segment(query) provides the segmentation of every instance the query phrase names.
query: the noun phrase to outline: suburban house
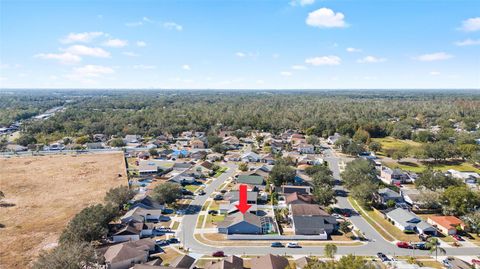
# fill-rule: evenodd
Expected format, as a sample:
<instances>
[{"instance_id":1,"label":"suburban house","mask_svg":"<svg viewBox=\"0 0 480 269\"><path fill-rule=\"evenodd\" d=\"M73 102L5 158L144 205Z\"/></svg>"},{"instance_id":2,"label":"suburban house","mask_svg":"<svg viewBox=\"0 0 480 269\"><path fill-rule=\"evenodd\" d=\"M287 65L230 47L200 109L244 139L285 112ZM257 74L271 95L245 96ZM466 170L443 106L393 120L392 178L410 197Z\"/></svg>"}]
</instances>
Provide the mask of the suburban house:
<instances>
[{"instance_id":1,"label":"suburban house","mask_svg":"<svg viewBox=\"0 0 480 269\"><path fill-rule=\"evenodd\" d=\"M318 205L312 204L289 204L289 218L291 221L293 230L294 230L296 235L323 235L327 240L327 236L335 230L337 222L336 223L336 218L330 215L319 207Z\"/></svg>"},{"instance_id":2,"label":"suburban house","mask_svg":"<svg viewBox=\"0 0 480 269\"><path fill-rule=\"evenodd\" d=\"M260 162L261 160L261 156L256 153L252 152L247 152L241 156L241 161L246 162Z\"/></svg>"},{"instance_id":3,"label":"suburban house","mask_svg":"<svg viewBox=\"0 0 480 269\"><path fill-rule=\"evenodd\" d=\"M216 261L211 261L207 263L204 267L204 269L242 269L244 268L244 264L243 259L237 256L233 255L231 256L225 257L223 260L215 262Z\"/></svg>"},{"instance_id":4,"label":"suburban house","mask_svg":"<svg viewBox=\"0 0 480 269\"><path fill-rule=\"evenodd\" d=\"M197 138L195 138L190 141L190 147L193 149L205 149L205 143L201 140Z\"/></svg>"},{"instance_id":5,"label":"suburban house","mask_svg":"<svg viewBox=\"0 0 480 269\"><path fill-rule=\"evenodd\" d=\"M315 153L315 149L313 145L309 144L306 144L302 143L297 146L297 151L302 154L313 154Z\"/></svg>"},{"instance_id":6,"label":"suburban house","mask_svg":"<svg viewBox=\"0 0 480 269\"><path fill-rule=\"evenodd\" d=\"M478 173L474 172L463 172L452 169L451 169L446 172L455 178L460 179L465 183L476 183L480 182L480 176Z\"/></svg>"},{"instance_id":7,"label":"suburban house","mask_svg":"<svg viewBox=\"0 0 480 269\"><path fill-rule=\"evenodd\" d=\"M333 136L329 136L327 139L327 143L332 145L335 144L338 139L342 137L341 136L339 133L335 133Z\"/></svg>"},{"instance_id":8,"label":"suburban house","mask_svg":"<svg viewBox=\"0 0 480 269\"><path fill-rule=\"evenodd\" d=\"M155 250L155 242L151 239L142 239L142 240L127 242L119 244L113 245L107 248L103 255L105 262L105 267L108 269L126 269L131 268L133 264L138 264L147 262L150 252Z\"/></svg>"},{"instance_id":9,"label":"suburban house","mask_svg":"<svg viewBox=\"0 0 480 269\"><path fill-rule=\"evenodd\" d=\"M206 158L208 161L213 162L222 160L223 156L223 154L219 153L211 153L207 155Z\"/></svg>"},{"instance_id":10,"label":"suburban house","mask_svg":"<svg viewBox=\"0 0 480 269\"><path fill-rule=\"evenodd\" d=\"M386 213L386 218L402 231L405 232L416 232L420 234L425 234L436 235L436 229L416 215L411 212L401 208L398 208Z\"/></svg>"},{"instance_id":11,"label":"suburban house","mask_svg":"<svg viewBox=\"0 0 480 269\"><path fill-rule=\"evenodd\" d=\"M164 216L161 209L145 209L141 207L136 207L131 209L123 215L120 219L123 223L127 223L131 221L142 222L153 222L168 221L171 219L167 216Z\"/></svg>"},{"instance_id":12,"label":"suburban house","mask_svg":"<svg viewBox=\"0 0 480 269\"><path fill-rule=\"evenodd\" d=\"M305 143L305 137L304 135L295 133L296 134L292 134L288 140L293 145L298 145L304 143Z\"/></svg>"},{"instance_id":13,"label":"suburban house","mask_svg":"<svg viewBox=\"0 0 480 269\"><path fill-rule=\"evenodd\" d=\"M427 219L427 222L435 227L445 235L453 235L457 234L457 230L458 228L463 230L465 227L465 225L463 221L454 216L432 216Z\"/></svg>"},{"instance_id":14,"label":"suburban house","mask_svg":"<svg viewBox=\"0 0 480 269\"><path fill-rule=\"evenodd\" d=\"M404 203L404 200L402 196L398 193L388 188L381 188L383 189L379 189L375 194L374 192L374 199L377 204L379 204L386 205L388 201L392 201L396 203L394 204L400 203Z\"/></svg>"},{"instance_id":15,"label":"suburban house","mask_svg":"<svg viewBox=\"0 0 480 269\"><path fill-rule=\"evenodd\" d=\"M218 224L218 232L225 234L263 234L262 223L262 218L258 216L251 213L247 212L243 215L240 211L236 213L228 216L223 221Z\"/></svg>"},{"instance_id":16,"label":"suburban house","mask_svg":"<svg viewBox=\"0 0 480 269\"><path fill-rule=\"evenodd\" d=\"M302 269L309 264L312 260L312 259L307 256L303 256L295 260L296 269Z\"/></svg>"},{"instance_id":17,"label":"suburban house","mask_svg":"<svg viewBox=\"0 0 480 269\"><path fill-rule=\"evenodd\" d=\"M145 194L137 194L131 202L133 204L130 206L130 210L137 207L147 209L160 209L162 210L166 207L155 201L149 196Z\"/></svg>"},{"instance_id":18,"label":"suburban house","mask_svg":"<svg viewBox=\"0 0 480 269\"><path fill-rule=\"evenodd\" d=\"M255 257L250 260L250 264L251 264L250 268L253 269L284 269L288 267L289 265L288 259L282 256L270 254L267 254L267 255L259 257Z\"/></svg>"},{"instance_id":19,"label":"suburban house","mask_svg":"<svg viewBox=\"0 0 480 269\"><path fill-rule=\"evenodd\" d=\"M411 181L409 175L405 172L399 169L391 169L387 167L382 167L380 175L380 178L384 183L389 184L399 184L409 182Z\"/></svg>"},{"instance_id":20,"label":"suburban house","mask_svg":"<svg viewBox=\"0 0 480 269\"><path fill-rule=\"evenodd\" d=\"M314 199L312 195L306 194L299 194L296 192L292 192L294 193L287 194L285 197L285 201L287 205L294 204L312 204L314 201Z\"/></svg>"},{"instance_id":21,"label":"suburban house","mask_svg":"<svg viewBox=\"0 0 480 269\"><path fill-rule=\"evenodd\" d=\"M127 144L136 144L141 142L141 136L139 135L126 135L124 139L122 140Z\"/></svg>"},{"instance_id":22,"label":"suburban house","mask_svg":"<svg viewBox=\"0 0 480 269\"><path fill-rule=\"evenodd\" d=\"M174 259L170 264L170 266L176 268L190 269L194 267L195 259L192 257L188 255L182 255Z\"/></svg>"},{"instance_id":23,"label":"suburban house","mask_svg":"<svg viewBox=\"0 0 480 269\"><path fill-rule=\"evenodd\" d=\"M111 234L111 241L116 243L120 242L131 241L135 241L140 239L142 235L142 230L144 227L143 222L138 223L131 221L125 224L115 224L110 227L109 230ZM145 227L145 234L148 234L148 227Z\"/></svg>"},{"instance_id":24,"label":"suburban house","mask_svg":"<svg viewBox=\"0 0 480 269\"><path fill-rule=\"evenodd\" d=\"M239 161L243 158L242 157L240 154L236 153L230 153L232 154L227 154L224 158L225 161L230 161L234 162Z\"/></svg>"},{"instance_id":25,"label":"suburban house","mask_svg":"<svg viewBox=\"0 0 480 269\"><path fill-rule=\"evenodd\" d=\"M163 172L167 172L173 168L174 162L166 160L162 160L150 159L146 160L142 159L138 159L138 170L140 175L157 174L155 173Z\"/></svg>"},{"instance_id":26,"label":"suburban house","mask_svg":"<svg viewBox=\"0 0 480 269\"><path fill-rule=\"evenodd\" d=\"M281 192L285 194L290 194L294 193L301 194L307 194L307 195L311 194L311 187L309 186L302 186L286 185L282 185L281 188Z\"/></svg>"}]
</instances>

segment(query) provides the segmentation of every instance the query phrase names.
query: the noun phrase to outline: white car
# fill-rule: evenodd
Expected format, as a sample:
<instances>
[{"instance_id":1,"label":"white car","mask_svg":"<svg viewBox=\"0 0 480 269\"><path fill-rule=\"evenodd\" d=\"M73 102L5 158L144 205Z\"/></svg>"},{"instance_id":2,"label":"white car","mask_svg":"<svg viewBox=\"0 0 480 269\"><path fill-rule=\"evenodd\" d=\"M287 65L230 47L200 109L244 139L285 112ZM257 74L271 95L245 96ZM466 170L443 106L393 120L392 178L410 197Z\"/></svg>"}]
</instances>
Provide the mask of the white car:
<instances>
[{"instance_id":1,"label":"white car","mask_svg":"<svg viewBox=\"0 0 480 269\"><path fill-rule=\"evenodd\" d=\"M289 242L287 245L288 248L301 248L301 246L296 242Z\"/></svg>"}]
</instances>

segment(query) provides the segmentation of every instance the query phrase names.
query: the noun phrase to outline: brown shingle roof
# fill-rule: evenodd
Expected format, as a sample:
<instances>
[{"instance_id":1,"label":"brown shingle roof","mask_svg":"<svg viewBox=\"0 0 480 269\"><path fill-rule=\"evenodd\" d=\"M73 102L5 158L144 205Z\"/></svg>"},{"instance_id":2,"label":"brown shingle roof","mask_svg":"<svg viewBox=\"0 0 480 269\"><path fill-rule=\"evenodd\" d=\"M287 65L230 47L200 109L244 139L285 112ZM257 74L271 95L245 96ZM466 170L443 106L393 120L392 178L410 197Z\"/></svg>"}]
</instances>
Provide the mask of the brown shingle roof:
<instances>
[{"instance_id":1,"label":"brown shingle roof","mask_svg":"<svg viewBox=\"0 0 480 269\"><path fill-rule=\"evenodd\" d=\"M284 257L276 255L268 254L267 255L260 257L252 258L251 261L251 269L285 269L289 264L288 260Z\"/></svg>"},{"instance_id":2,"label":"brown shingle roof","mask_svg":"<svg viewBox=\"0 0 480 269\"><path fill-rule=\"evenodd\" d=\"M292 204L291 207L291 214L294 216L329 216L329 214L323 210L317 205L313 204Z\"/></svg>"},{"instance_id":3,"label":"brown shingle roof","mask_svg":"<svg viewBox=\"0 0 480 269\"><path fill-rule=\"evenodd\" d=\"M234 255L227 257L220 261L216 262L210 262L206 264L204 268L207 269L243 269L243 259Z\"/></svg>"},{"instance_id":4,"label":"brown shingle roof","mask_svg":"<svg viewBox=\"0 0 480 269\"><path fill-rule=\"evenodd\" d=\"M286 203L289 204L298 201L302 202L306 204L310 204L313 203L314 200L312 195L303 194L299 194L295 192L294 193L288 194L286 197Z\"/></svg>"}]
</instances>

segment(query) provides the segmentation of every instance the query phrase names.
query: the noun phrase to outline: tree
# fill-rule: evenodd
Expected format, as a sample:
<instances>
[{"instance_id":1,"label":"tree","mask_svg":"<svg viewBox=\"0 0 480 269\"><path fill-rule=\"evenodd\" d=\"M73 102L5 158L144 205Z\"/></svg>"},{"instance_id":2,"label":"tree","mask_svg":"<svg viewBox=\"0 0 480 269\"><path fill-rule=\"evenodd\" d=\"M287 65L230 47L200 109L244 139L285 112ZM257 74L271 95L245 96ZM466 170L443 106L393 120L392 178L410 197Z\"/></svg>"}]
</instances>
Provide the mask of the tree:
<instances>
[{"instance_id":1,"label":"tree","mask_svg":"<svg viewBox=\"0 0 480 269\"><path fill-rule=\"evenodd\" d=\"M346 234L352 231L351 226L350 228L351 223L347 221L342 221L344 222L341 222L339 226L339 230L344 234Z\"/></svg>"},{"instance_id":2,"label":"tree","mask_svg":"<svg viewBox=\"0 0 480 269\"><path fill-rule=\"evenodd\" d=\"M238 167L239 170L242 171L247 171L248 169L248 164L246 163L240 163Z\"/></svg>"},{"instance_id":3,"label":"tree","mask_svg":"<svg viewBox=\"0 0 480 269\"><path fill-rule=\"evenodd\" d=\"M33 269L74 269L95 268L102 260L96 255L94 247L91 244L83 242L69 242L60 245L49 251L42 251L33 265Z\"/></svg>"},{"instance_id":4,"label":"tree","mask_svg":"<svg viewBox=\"0 0 480 269\"><path fill-rule=\"evenodd\" d=\"M335 190L330 187L331 186L325 185L321 185L319 186L315 186L314 188L313 195L315 198L316 202L322 206L324 206L325 207L337 202L336 201Z\"/></svg>"},{"instance_id":5,"label":"tree","mask_svg":"<svg viewBox=\"0 0 480 269\"><path fill-rule=\"evenodd\" d=\"M476 211L478 212L473 212L468 214L463 218L469 230L470 231L474 233L478 236L480 235L480 212Z\"/></svg>"},{"instance_id":6,"label":"tree","mask_svg":"<svg viewBox=\"0 0 480 269\"><path fill-rule=\"evenodd\" d=\"M366 131L360 128L355 132L355 133L352 139L353 139L354 142L364 144L368 144L370 141L370 134Z\"/></svg>"},{"instance_id":7,"label":"tree","mask_svg":"<svg viewBox=\"0 0 480 269\"><path fill-rule=\"evenodd\" d=\"M342 147L342 152L350 155L355 156L365 151L364 145L363 144L359 144L354 142L351 142L343 151L343 149Z\"/></svg>"},{"instance_id":8,"label":"tree","mask_svg":"<svg viewBox=\"0 0 480 269\"><path fill-rule=\"evenodd\" d=\"M374 152L378 152L381 151L382 147L381 143L373 141L373 143L372 141L369 145L369 149Z\"/></svg>"},{"instance_id":9,"label":"tree","mask_svg":"<svg viewBox=\"0 0 480 269\"><path fill-rule=\"evenodd\" d=\"M61 244L73 242L91 242L95 240L99 240L107 235L108 229L108 224L116 215L119 209L107 205L105 206L101 204L96 204L83 209L70 221L66 228L62 233L60 237L60 242Z\"/></svg>"},{"instance_id":10,"label":"tree","mask_svg":"<svg viewBox=\"0 0 480 269\"><path fill-rule=\"evenodd\" d=\"M440 252L442 254L446 254L446 250L443 248L439 246L439 243L438 238L434 237L432 237L427 240L426 246L429 250L430 254L431 253L435 252L435 259L438 260L438 252Z\"/></svg>"},{"instance_id":11,"label":"tree","mask_svg":"<svg viewBox=\"0 0 480 269\"><path fill-rule=\"evenodd\" d=\"M462 144L458 146L458 149L461 156L464 160L467 159L471 159L471 158L474 154L480 150L480 149L477 145L471 144Z\"/></svg>"},{"instance_id":12,"label":"tree","mask_svg":"<svg viewBox=\"0 0 480 269\"><path fill-rule=\"evenodd\" d=\"M473 191L465 185L460 186L451 186L446 189L441 198L441 202L443 206L444 212L447 214L452 214L458 216L462 216L472 212L475 207L480 205L480 197L478 193Z\"/></svg>"},{"instance_id":13,"label":"tree","mask_svg":"<svg viewBox=\"0 0 480 269\"><path fill-rule=\"evenodd\" d=\"M314 166L310 166L305 169L305 173L310 176L312 176L317 173L319 172L323 172L327 174L332 175L332 173L330 169L327 166L323 165L312 165Z\"/></svg>"},{"instance_id":14,"label":"tree","mask_svg":"<svg viewBox=\"0 0 480 269\"><path fill-rule=\"evenodd\" d=\"M388 200L386 203L387 208L391 208L395 206L396 204L397 203L393 200Z\"/></svg>"},{"instance_id":15,"label":"tree","mask_svg":"<svg viewBox=\"0 0 480 269\"><path fill-rule=\"evenodd\" d=\"M309 144L315 145L319 143L319 138L315 135L310 135L306 138L306 142Z\"/></svg>"},{"instance_id":16,"label":"tree","mask_svg":"<svg viewBox=\"0 0 480 269\"><path fill-rule=\"evenodd\" d=\"M332 171L329 170L328 167L324 166L322 166L326 168L325 169L317 171L315 174L311 175L314 188L318 186L327 186L331 188L334 186L334 179L332 175Z\"/></svg>"},{"instance_id":17,"label":"tree","mask_svg":"<svg viewBox=\"0 0 480 269\"><path fill-rule=\"evenodd\" d=\"M210 148L218 144L221 144L223 141L224 140L220 137L212 135L208 135L210 136L207 136L207 139L208 145Z\"/></svg>"},{"instance_id":18,"label":"tree","mask_svg":"<svg viewBox=\"0 0 480 269\"><path fill-rule=\"evenodd\" d=\"M87 135L86 135L79 137L76 139L76 143L79 144L83 145L84 144L89 143L87 142L91 142L91 138Z\"/></svg>"},{"instance_id":19,"label":"tree","mask_svg":"<svg viewBox=\"0 0 480 269\"><path fill-rule=\"evenodd\" d=\"M227 150L225 146L221 144L216 144L212 147L211 147L213 152L225 154L225 153Z\"/></svg>"},{"instance_id":20,"label":"tree","mask_svg":"<svg viewBox=\"0 0 480 269\"><path fill-rule=\"evenodd\" d=\"M438 189L445 189L451 186L459 186L463 184L460 179L456 179L440 171L435 171L428 167L425 171L424 170L414 183L417 187L424 187L430 190L434 191Z\"/></svg>"},{"instance_id":21,"label":"tree","mask_svg":"<svg viewBox=\"0 0 480 269\"><path fill-rule=\"evenodd\" d=\"M398 139L410 139L412 127L410 125L403 123L396 123L391 133L392 136Z\"/></svg>"},{"instance_id":22,"label":"tree","mask_svg":"<svg viewBox=\"0 0 480 269\"><path fill-rule=\"evenodd\" d=\"M371 202L373 198L373 194L377 189L378 191L378 185L370 181L364 181L366 182L362 182L355 186L351 188L351 193L352 197L362 204L365 205Z\"/></svg>"},{"instance_id":23,"label":"tree","mask_svg":"<svg viewBox=\"0 0 480 269\"><path fill-rule=\"evenodd\" d=\"M109 144L111 145L109 146L116 147L124 147L126 145L123 139L121 138L115 138L111 140L110 140Z\"/></svg>"},{"instance_id":24,"label":"tree","mask_svg":"<svg viewBox=\"0 0 480 269\"><path fill-rule=\"evenodd\" d=\"M107 203L111 203L119 207L123 207L122 206L127 203L135 196L135 192L132 190L127 186L120 186L115 188L111 188L106 194L104 198L104 199Z\"/></svg>"},{"instance_id":25,"label":"tree","mask_svg":"<svg viewBox=\"0 0 480 269\"><path fill-rule=\"evenodd\" d=\"M420 193L418 200L419 203L419 207L425 209L436 209L441 208L440 200L441 196L441 193L437 191L433 191L426 189L428 190L421 190Z\"/></svg>"},{"instance_id":26,"label":"tree","mask_svg":"<svg viewBox=\"0 0 480 269\"><path fill-rule=\"evenodd\" d=\"M295 177L296 175L296 171L292 167L281 164L275 164L273 167L269 177L271 183L272 181L275 186L280 186L286 183L290 182L290 183L294 182Z\"/></svg>"},{"instance_id":27,"label":"tree","mask_svg":"<svg viewBox=\"0 0 480 269\"><path fill-rule=\"evenodd\" d=\"M23 146L28 146L28 145L37 143L37 141L33 135L27 134L23 134L18 138L16 139L16 143Z\"/></svg>"},{"instance_id":28,"label":"tree","mask_svg":"<svg viewBox=\"0 0 480 269\"><path fill-rule=\"evenodd\" d=\"M158 185L153 189L151 196L153 199L161 204L169 204L174 202L181 197L182 192L181 189L182 189L180 185L175 183L167 182L166 183Z\"/></svg>"},{"instance_id":29,"label":"tree","mask_svg":"<svg viewBox=\"0 0 480 269\"><path fill-rule=\"evenodd\" d=\"M155 157L157 157L159 154L157 150L158 149L152 148L148 151L150 155L150 156Z\"/></svg>"},{"instance_id":30,"label":"tree","mask_svg":"<svg viewBox=\"0 0 480 269\"><path fill-rule=\"evenodd\" d=\"M346 149L351 142L349 138L344 136L340 137L335 143L335 146L341 149L342 151Z\"/></svg>"},{"instance_id":31,"label":"tree","mask_svg":"<svg viewBox=\"0 0 480 269\"><path fill-rule=\"evenodd\" d=\"M337 252L337 246L335 244L329 243L324 246L324 255L329 258L332 259L334 258L334 256Z\"/></svg>"},{"instance_id":32,"label":"tree","mask_svg":"<svg viewBox=\"0 0 480 269\"><path fill-rule=\"evenodd\" d=\"M335 267L335 269L371 269L375 268L371 263L362 257L349 254L350 255L343 256L338 262Z\"/></svg>"},{"instance_id":33,"label":"tree","mask_svg":"<svg viewBox=\"0 0 480 269\"><path fill-rule=\"evenodd\" d=\"M373 163L367 160L361 159L357 159L348 163L346 166L345 171L341 174L344 183L347 188L351 188L358 185L363 182L377 182L377 174L375 167Z\"/></svg>"}]
</instances>

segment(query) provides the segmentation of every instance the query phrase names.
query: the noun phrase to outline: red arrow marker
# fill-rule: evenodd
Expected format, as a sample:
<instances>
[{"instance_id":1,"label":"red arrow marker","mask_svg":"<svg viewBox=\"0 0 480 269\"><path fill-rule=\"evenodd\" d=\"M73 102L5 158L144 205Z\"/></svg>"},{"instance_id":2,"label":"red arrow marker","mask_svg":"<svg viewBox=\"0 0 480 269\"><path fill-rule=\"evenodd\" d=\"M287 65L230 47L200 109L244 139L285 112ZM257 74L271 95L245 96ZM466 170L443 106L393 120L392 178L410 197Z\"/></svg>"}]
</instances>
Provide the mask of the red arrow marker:
<instances>
[{"instance_id":1,"label":"red arrow marker","mask_svg":"<svg viewBox=\"0 0 480 269\"><path fill-rule=\"evenodd\" d=\"M239 192L240 190L240 200L238 205L235 205L240 212L242 212L242 214L245 214L251 206L247 202L247 186L243 184L241 184L240 187Z\"/></svg>"}]
</instances>

